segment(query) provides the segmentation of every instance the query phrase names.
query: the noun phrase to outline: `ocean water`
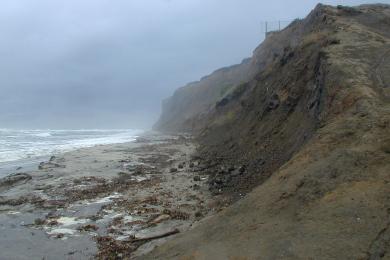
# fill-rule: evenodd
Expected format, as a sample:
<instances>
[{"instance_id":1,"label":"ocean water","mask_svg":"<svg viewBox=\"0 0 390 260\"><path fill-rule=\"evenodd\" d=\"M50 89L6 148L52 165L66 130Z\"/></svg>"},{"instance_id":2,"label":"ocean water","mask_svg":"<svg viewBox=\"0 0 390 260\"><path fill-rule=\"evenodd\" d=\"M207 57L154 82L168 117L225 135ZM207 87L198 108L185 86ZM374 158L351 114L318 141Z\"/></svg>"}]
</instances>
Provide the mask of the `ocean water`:
<instances>
[{"instance_id":1,"label":"ocean water","mask_svg":"<svg viewBox=\"0 0 390 260\"><path fill-rule=\"evenodd\" d=\"M0 169L5 167L8 165L16 165L17 162L22 162L33 161L46 156L62 153L80 148L89 147L106 144L122 143L134 141L141 132L140 130L127 130L123 129L117 130L101 130L97 129L93 130L22 130L0 129Z\"/></svg>"}]
</instances>

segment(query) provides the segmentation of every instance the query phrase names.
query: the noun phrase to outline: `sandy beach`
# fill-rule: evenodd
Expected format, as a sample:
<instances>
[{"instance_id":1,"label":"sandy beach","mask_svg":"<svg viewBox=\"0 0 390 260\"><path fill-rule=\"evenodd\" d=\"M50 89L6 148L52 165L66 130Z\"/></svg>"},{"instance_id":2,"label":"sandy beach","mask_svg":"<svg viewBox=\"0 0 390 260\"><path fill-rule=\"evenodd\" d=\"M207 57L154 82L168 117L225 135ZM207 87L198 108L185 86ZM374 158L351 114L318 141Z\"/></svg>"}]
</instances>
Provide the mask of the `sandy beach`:
<instances>
[{"instance_id":1,"label":"sandy beach","mask_svg":"<svg viewBox=\"0 0 390 260\"><path fill-rule=\"evenodd\" d=\"M0 245L1 259L95 259L134 258L141 256L177 234L190 229L202 219L210 215L217 210L217 204L208 189L207 175L200 171L199 162L194 159L195 146L190 136L165 136L149 134L141 137L131 143L108 145L86 148L51 157L48 161L42 162L35 170L23 171L23 169L0 180Z\"/></svg>"}]
</instances>

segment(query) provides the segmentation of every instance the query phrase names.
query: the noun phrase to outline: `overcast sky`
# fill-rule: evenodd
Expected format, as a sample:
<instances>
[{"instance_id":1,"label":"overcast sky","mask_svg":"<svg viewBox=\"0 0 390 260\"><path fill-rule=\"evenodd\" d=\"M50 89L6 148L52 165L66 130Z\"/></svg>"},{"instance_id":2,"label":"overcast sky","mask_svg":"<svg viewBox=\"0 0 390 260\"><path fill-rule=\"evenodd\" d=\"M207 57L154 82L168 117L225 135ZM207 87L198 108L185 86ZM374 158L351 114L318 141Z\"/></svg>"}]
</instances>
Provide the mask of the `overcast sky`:
<instances>
[{"instance_id":1,"label":"overcast sky","mask_svg":"<svg viewBox=\"0 0 390 260\"><path fill-rule=\"evenodd\" d=\"M254 48L263 40L262 21L287 20L305 17L318 1L276 0L271 1L253 0L31 0L0 0L0 128L123 128L127 127L140 128L149 127L159 115L161 100L172 94L174 90L188 82L197 80L218 68L238 63L244 58L250 56ZM353 5L376 1L325 1L323 3ZM390 0L381 1L387 4Z\"/></svg>"}]
</instances>

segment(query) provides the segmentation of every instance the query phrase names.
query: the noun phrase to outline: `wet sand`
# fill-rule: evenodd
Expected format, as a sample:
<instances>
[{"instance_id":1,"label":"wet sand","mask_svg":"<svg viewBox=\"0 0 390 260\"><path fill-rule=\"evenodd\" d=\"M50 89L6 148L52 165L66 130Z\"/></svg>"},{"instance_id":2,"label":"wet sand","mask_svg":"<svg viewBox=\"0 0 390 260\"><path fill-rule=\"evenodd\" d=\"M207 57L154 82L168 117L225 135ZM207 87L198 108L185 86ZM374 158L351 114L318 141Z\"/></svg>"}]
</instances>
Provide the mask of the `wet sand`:
<instances>
[{"instance_id":1,"label":"wet sand","mask_svg":"<svg viewBox=\"0 0 390 260\"><path fill-rule=\"evenodd\" d=\"M189 136L181 136L146 135L131 143L99 146L77 150L54 157L39 165L39 169L16 173L0 180L0 259L82 259L133 258L141 256L181 232L188 230L201 219L212 214L216 209L216 204L207 187L207 175L198 170L198 162L192 158L196 147Z\"/></svg>"}]
</instances>

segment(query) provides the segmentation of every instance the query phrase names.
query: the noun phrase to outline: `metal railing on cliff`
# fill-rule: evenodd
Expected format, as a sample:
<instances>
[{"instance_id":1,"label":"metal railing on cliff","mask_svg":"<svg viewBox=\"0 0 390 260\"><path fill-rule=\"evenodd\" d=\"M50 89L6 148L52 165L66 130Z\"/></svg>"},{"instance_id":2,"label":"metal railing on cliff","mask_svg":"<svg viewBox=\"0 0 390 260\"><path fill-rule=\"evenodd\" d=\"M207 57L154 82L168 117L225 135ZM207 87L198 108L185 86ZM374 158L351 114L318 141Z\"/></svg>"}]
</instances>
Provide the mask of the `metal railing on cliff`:
<instances>
[{"instance_id":1,"label":"metal railing on cliff","mask_svg":"<svg viewBox=\"0 0 390 260\"><path fill-rule=\"evenodd\" d=\"M278 20L276 21L262 21L261 24L261 32L264 33L265 39L270 34L274 32L280 31L287 27L290 23L294 21L295 20Z\"/></svg>"}]
</instances>

